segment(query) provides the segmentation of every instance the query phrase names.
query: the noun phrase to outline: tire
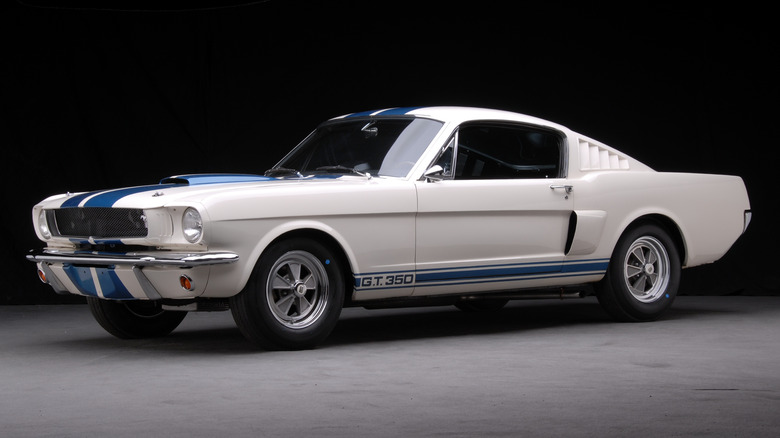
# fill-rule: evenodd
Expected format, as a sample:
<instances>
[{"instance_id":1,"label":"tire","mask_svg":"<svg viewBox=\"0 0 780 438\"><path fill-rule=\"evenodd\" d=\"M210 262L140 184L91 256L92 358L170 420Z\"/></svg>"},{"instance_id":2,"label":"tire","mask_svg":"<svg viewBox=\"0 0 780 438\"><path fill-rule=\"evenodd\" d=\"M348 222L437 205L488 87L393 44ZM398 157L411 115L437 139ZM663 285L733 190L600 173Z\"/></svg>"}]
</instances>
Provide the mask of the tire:
<instances>
[{"instance_id":1,"label":"tire","mask_svg":"<svg viewBox=\"0 0 780 438\"><path fill-rule=\"evenodd\" d=\"M266 349L300 350L314 348L327 338L337 323L343 306L345 293L344 273L339 258L327 247L313 240L301 238L294 238L271 245L261 257L244 290L230 299L230 306L236 324L247 339Z\"/></svg>"},{"instance_id":2,"label":"tire","mask_svg":"<svg viewBox=\"0 0 780 438\"><path fill-rule=\"evenodd\" d=\"M645 224L629 230L620 239L615 249L606 274L596 288L598 301L609 315L617 321L632 322L652 321L658 319L672 304L677 294L680 282L681 264L677 248L667 232L659 226L652 224Z\"/></svg>"},{"instance_id":3,"label":"tire","mask_svg":"<svg viewBox=\"0 0 780 438\"><path fill-rule=\"evenodd\" d=\"M160 337L170 334L182 321L186 316L188 312L163 310L159 302L138 300L139 301L114 301L91 297L87 297L89 308L96 321L109 333L120 339L136 339Z\"/></svg>"},{"instance_id":4,"label":"tire","mask_svg":"<svg viewBox=\"0 0 780 438\"><path fill-rule=\"evenodd\" d=\"M453 305L460 310L467 312L494 312L500 310L507 304L509 300L503 299L486 299L482 300L459 300Z\"/></svg>"}]
</instances>

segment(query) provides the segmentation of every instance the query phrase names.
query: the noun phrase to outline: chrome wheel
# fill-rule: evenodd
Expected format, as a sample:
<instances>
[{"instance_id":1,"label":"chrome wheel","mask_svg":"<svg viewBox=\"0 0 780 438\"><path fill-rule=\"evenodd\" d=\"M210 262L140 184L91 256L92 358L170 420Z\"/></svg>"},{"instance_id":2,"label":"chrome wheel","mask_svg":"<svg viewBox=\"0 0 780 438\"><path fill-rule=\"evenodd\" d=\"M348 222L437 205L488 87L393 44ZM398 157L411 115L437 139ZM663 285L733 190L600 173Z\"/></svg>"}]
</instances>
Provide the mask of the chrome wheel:
<instances>
[{"instance_id":1,"label":"chrome wheel","mask_svg":"<svg viewBox=\"0 0 780 438\"><path fill-rule=\"evenodd\" d=\"M654 302L663 296L667 288L670 276L670 259L664 246L657 238L645 236L634 241L625 257L624 279L629 290L633 297L643 303Z\"/></svg>"},{"instance_id":2,"label":"chrome wheel","mask_svg":"<svg viewBox=\"0 0 780 438\"><path fill-rule=\"evenodd\" d=\"M314 348L330 334L338 321L346 293L345 276L341 254L319 242L308 238L294 237L273 243L264 251L243 291L230 298L230 308L238 327L247 339L266 349L281 349L296 350Z\"/></svg>"},{"instance_id":3,"label":"chrome wheel","mask_svg":"<svg viewBox=\"0 0 780 438\"><path fill-rule=\"evenodd\" d=\"M653 321L669 308L676 297L681 275L681 263L678 247L665 226L652 222L629 228L618 241L605 276L596 286L597 298L608 314L618 321Z\"/></svg>"},{"instance_id":4,"label":"chrome wheel","mask_svg":"<svg viewBox=\"0 0 780 438\"><path fill-rule=\"evenodd\" d=\"M306 251L290 251L281 256L271 268L266 287L267 300L272 314L276 320L286 327L293 329L300 329L305 328L316 322L326 310L330 291L328 277L325 267L316 257Z\"/></svg>"}]
</instances>

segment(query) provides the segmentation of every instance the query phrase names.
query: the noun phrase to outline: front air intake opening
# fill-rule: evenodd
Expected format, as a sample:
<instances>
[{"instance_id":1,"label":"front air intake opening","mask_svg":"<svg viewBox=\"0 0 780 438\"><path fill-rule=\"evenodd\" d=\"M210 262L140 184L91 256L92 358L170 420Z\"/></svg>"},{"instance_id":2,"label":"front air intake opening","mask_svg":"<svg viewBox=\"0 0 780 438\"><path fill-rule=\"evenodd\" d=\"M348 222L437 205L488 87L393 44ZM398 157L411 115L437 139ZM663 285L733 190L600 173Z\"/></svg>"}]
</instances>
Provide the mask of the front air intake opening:
<instances>
[{"instance_id":1,"label":"front air intake opening","mask_svg":"<svg viewBox=\"0 0 780 438\"><path fill-rule=\"evenodd\" d=\"M148 233L146 218L142 209L93 207L78 207L53 210L54 224L52 228L57 235L63 237L104 239L105 238L121 238L146 237Z\"/></svg>"}]
</instances>

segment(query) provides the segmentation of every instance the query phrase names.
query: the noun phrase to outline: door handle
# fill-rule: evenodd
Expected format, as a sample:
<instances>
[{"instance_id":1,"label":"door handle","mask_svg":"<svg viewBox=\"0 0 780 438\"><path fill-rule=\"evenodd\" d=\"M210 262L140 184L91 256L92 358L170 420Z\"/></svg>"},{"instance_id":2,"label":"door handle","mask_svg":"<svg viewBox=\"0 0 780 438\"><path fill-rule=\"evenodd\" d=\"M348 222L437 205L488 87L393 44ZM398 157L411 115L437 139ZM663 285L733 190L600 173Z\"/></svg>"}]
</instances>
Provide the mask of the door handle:
<instances>
[{"instance_id":1,"label":"door handle","mask_svg":"<svg viewBox=\"0 0 780 438\"><path fill-rule=\"evenodd\" d=\"M550 189L554 190L557 189L561 189L565 190L566 194L570 194L573 190L573 186L571 185L549 185Z\"/></svg>"}]
</instances>

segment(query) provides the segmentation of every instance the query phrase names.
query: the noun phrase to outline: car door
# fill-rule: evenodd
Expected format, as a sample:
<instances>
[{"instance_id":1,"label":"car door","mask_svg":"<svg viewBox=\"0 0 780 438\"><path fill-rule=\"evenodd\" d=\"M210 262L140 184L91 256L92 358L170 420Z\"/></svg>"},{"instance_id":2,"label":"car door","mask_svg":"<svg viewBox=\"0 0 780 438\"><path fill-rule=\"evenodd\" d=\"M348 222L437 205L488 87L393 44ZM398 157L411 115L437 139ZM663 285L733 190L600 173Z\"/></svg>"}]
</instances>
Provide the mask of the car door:
<instances>
[{"instance_id":1,"label":"car door","mask_svg":"<svg viewBox=\"0 0 780 438\"><path fill-rule=\"evenodd\" d=\"M445 146L434 164L442 167L439 173L417 183L418 213L416 224L416 267L415 296L454 293L495 291L537 286L554 282L554 278L561 275L573 203L572 187L565 178L563 135L555 131L523 125L481 122L461 126Z\"/></svg>"}]
</instances>

